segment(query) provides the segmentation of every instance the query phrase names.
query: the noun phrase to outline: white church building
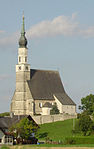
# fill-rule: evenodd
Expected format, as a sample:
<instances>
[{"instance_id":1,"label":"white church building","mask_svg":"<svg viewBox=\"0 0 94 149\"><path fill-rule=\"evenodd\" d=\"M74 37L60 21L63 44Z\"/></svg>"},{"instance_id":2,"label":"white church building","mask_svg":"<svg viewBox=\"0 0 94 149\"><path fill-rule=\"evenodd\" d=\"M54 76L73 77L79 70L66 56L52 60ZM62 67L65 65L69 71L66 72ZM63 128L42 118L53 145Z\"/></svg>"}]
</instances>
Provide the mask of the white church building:
<instances>
[{"instance_id":1,"label":"white church building","mask_svg":"<svg viewBox=\"0 0 94 149\"><path fill-rule=\"evenodd\" d=\"M54 104L56 103L59 110L61 114L64 113L72 114L76 114L76 105L73 101L67 94L64 89L64 87L61 81L61 79L58 71L54 71L32 69L30 68L30 64L28 64L28 55L27 40L25 36L24 17L23 15L23 21L22 25L21 36L19 40L18 57L18 63L16 66L16 88L14 92L13 99L12 97L10 112L14 113L14 115L33 115L38 114L45 115L49 115L53 105Z\"/></svg>"}]
</instances>

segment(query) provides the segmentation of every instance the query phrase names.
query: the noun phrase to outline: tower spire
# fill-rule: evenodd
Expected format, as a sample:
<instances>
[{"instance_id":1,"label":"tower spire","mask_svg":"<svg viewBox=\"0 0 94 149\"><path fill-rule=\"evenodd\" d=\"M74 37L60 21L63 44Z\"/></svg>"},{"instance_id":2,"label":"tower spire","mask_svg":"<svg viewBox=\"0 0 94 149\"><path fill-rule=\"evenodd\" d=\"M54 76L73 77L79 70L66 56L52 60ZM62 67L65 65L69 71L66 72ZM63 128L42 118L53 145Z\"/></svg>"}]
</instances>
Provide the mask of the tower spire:
<instances>
[{"instance_id":1,"label":"tower spire","mask_svg":"<svg viewBox=\"0 0 94 149\"><path fill-rule=\"evenodd\" d=\"M23 15L22 20L23 18L22 27L21 34L25 34L25 30L24 19L24 13L23 11Z\"/></svg>"},{"instance_id":2,"label":"tower spire","mask_svg":"<svg viewBox=\"0 0 94 149\"><path fill-rule=\"evenodd\" d=\"M23 19L22 23L21 36L19 40L19 47L22 48L27 46L27 40L25 36L25 29L24 16L24 12L23 15L22 19Z\"/></svg>"}]
</instances>

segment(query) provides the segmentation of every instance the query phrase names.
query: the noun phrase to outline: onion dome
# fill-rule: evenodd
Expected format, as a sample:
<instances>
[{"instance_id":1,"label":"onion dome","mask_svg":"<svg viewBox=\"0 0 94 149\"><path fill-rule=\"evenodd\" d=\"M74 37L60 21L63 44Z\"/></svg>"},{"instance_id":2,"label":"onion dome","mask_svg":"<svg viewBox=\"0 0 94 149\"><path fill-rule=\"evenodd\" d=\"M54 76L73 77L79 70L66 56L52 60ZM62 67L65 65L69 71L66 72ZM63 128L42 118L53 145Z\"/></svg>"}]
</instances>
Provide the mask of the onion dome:
<instances>
[{"instance_id":1,"label":"onion dome","mask_svg":"<svg viewBox=\"0 0 94 149\"><path fill-rule=\"evenodd\" d=\"M21 36L19 40L19 46L20 48L24 48L27 47L27 40L25 36L25 32L24 21L24 15L23 17L23 21L21 33Z\"/></svg>"}]
</instances>

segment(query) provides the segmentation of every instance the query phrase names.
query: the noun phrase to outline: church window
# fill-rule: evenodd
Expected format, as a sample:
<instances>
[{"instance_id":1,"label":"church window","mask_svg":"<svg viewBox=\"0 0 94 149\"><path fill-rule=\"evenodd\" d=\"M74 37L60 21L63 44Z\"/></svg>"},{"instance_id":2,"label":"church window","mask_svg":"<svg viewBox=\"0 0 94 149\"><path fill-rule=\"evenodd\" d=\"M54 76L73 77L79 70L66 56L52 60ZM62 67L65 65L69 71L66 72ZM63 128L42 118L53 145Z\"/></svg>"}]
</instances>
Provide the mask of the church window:
<instances>
[{"instance_id":1,"label":"church window","mask_svg":"<svg viewBox=\"0 0 94 149\"><path fill-rule=\"evenodd\" d=\"M54 105L53 101L52 104L53 105Z\"/></svg>"},{"instance_id":2,"label":"church window","mask_svg":"<svg viewBox=\"0 0 94 149\"><path fill-rule=\"evenodd\" d=\"M27 57L25 57L25 62L27 62Z\"/></svg>"},{"instance_id":3,"label":"church window","mask_svg":"<svg viewBox=\"0 0 94 149\"><path fill-rule=\"evenodd\" d=\"M19 57L19 62L21 62L21 57Z\"/></svg>"},{"instance_id":4,"label":"church window","mask_svg":"<svg viewBox=\"0 0 94 149\"><path fill-rule=\"evenodd\" d=\"M21 70L21 66L19 66L19 70Z\"/></svg>"},{"instance_id":5,"label":"church window","mask_svg":"<svg viewBox=\"0 0 94 149\"><path fill-rule=\"evenodd\" d=\"M28 70L28 66L26 66L26 70Z\"/></svg>"},{"instance_id":6,"label":"church window","mask_svg":"<svg viewBox=\"0 0 94 149\"><path fill-rule=\"evenodd\" d=\"M39 103L39 107L42 108L42 103Z\"/></svg>"}]
</instances>

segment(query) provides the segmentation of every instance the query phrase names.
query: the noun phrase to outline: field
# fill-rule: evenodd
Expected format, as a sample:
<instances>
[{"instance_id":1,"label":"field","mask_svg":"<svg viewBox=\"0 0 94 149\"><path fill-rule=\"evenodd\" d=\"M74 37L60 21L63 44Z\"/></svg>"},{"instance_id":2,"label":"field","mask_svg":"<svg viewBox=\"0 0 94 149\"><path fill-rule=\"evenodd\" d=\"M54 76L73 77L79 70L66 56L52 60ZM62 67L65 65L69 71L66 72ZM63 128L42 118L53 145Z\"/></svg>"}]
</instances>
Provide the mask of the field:
<instances>
[{"instance_id":1,"label":"field","mask_svg":"<svg viewBox=\"0 0 94 149\"><path fill-rule=\"evenodd\" d=\"M60 121L52 123L44 124L40 125L40 128L38 132L38 139L41 140L45 140L46 137L48 137L53 140L55 141L59 141L65 139L63 138L75 135L72 133L73 127L73 119L69 119L71 120ZM74 124L76 120L77 119L74 119ZM76 136L78 135L77 133Z\"/></svg>"}]
</instances>

